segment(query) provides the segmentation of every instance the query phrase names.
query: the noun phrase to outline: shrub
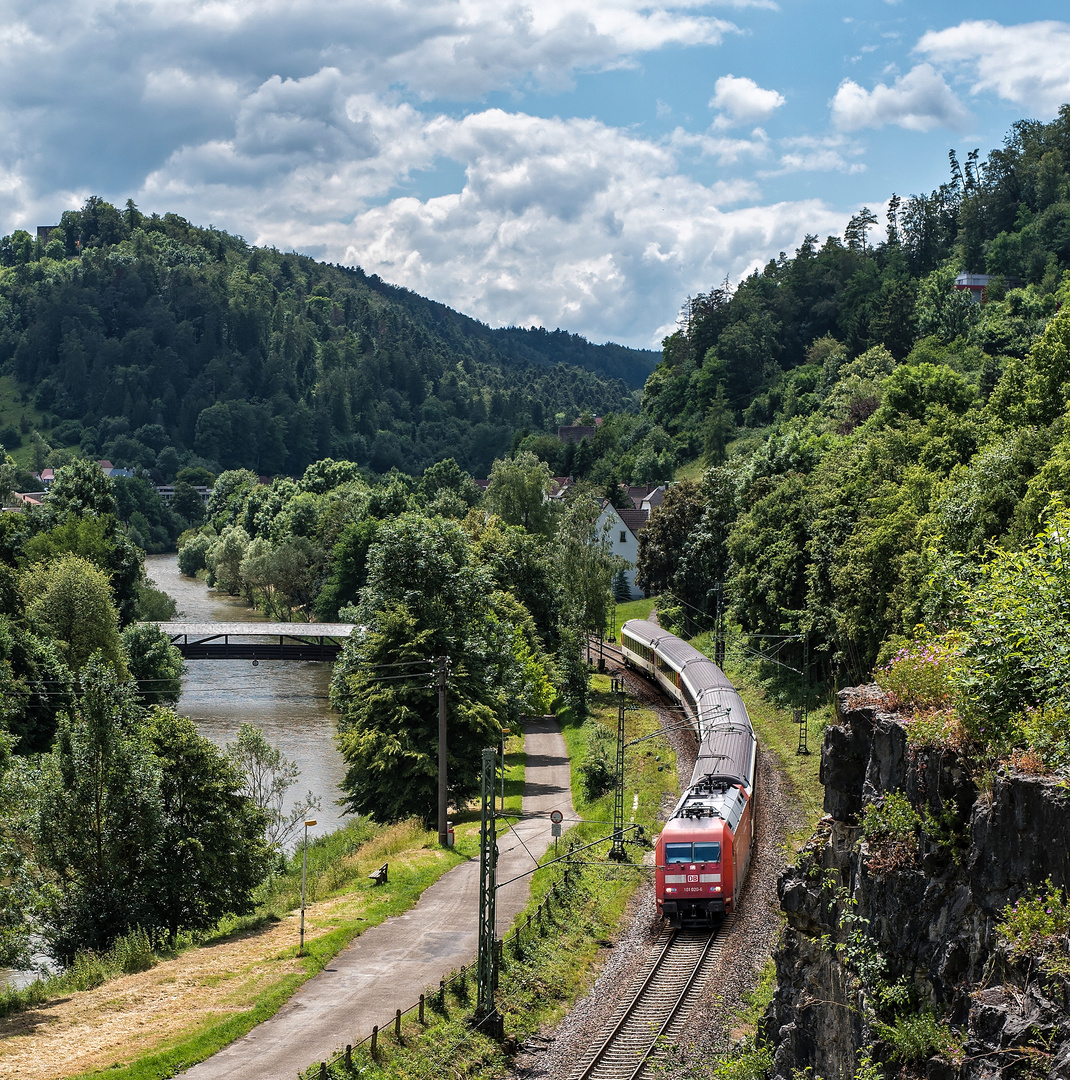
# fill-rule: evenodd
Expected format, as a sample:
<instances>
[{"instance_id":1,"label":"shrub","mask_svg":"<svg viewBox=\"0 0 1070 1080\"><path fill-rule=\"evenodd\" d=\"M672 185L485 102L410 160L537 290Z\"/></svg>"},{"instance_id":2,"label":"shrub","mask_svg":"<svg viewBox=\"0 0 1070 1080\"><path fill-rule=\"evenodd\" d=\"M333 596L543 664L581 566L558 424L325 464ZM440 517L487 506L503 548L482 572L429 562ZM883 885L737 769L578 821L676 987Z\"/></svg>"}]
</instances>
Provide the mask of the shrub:
<instances>
[{"instance_id":1,"label":"shrub","mask_svg":"<svg viewBox=\"0 0 1070 1080\"><path fill-rule=\"evenodd\" d=\"M917 853L916 833L921 820L907 798L898 792L888 792L880 803L871 803L864 808L861 820L862 834L870 844L871 850L868 862L870 869L876 873L883 873L911 865L916 861Z\"/></svg>"},{"instance_id":2,"label":"shrub","mask_svg":"<svg viewBox=\"0 0 1070 1080\"><path fill-rule=\"evenodd\" d=\"M1065 890L1054 885L1049 877L1043 885L1032 889L1012 905L1007 907L1002 918L996 925L997 937L1006 946L1012 960L1024 960L1037 963L1041 970L1050 975L1070 975L1070 913Z\"/></svg>"},{"instance_id":3,"label":"shrub","mask_svg":"<svg viewBox=\"0 0 1070 1080\"><path fill-rule=\"evenodd\" d=\"M1070 729L1070 707L1060 702L1034 708L1026 708L1016 720L1016 740L1024 749L1017 754L1016 764L1025 771L1040 774L1070 768L1070 742L1067 738L1067 733Z\"/></svg>"},{"instance_id":4,"label":"shrub","mask_svg":"<svg viewBox=\"0 0 1070 1080\"><path fill-rule=\"evenodd\" d=\"M757 1046L753 1036L748 1035L727 1055L719 1060L712 1070L713 1080L763 1080L771 1074L773 1065L772 1049L767 1046Z\"/></svg>"},{"instance_id":5,"label":"shrub","mask_svg":"<svg viewBox=\"0 0 1070 1080\"><path fill-rule=\"evenodd\" d=\"M953 700L953 675L960 656L958 638L948 635L941 637L922 636L899 649L888 663L874 672L874 679L882 689L894 696L894 704L912 706L919 709L947 707Z\"/></svg>"},{"instance_id":6,"label":"shrub","mask_svg":"<svg viewBox=\"0 0 1070 1080\"><path fill-rule=\"evenodd\" d=\"M926 1009L916 1013L901 1015L890 1025L877 1021L876 1028L881 1038L892 1046L892 1060L908 1063L927 1060L937 1055L953 1059L962 1053L963 1039L950 1029L944 1021L939 1020L931 1010Z\"/></svg>"},{"instance_id":7,"label":"shrub","mask_svg":"<svg viewBox=\"0 0 1070 1080\"><path fill-rule=\"evenodd\" d=\"M610 742L608 734L601 728L588 721L584 726L587 734L587 748L580 769L581 785L584 798L589 803L595 801L612 790L616 780L615 765L611 760L609 752Z\"/></svg>"},{"instance_id":8,"label":"shrub","mask_svg":"<svg viewBox=\"0 0 1070 1080\"><path fill-rule=\"evenodd\" d=\"M963 751L969 742L969 736L961 717L955 709L951 708L922 710L916 712L905 722L908 744L911 749L939 749Z\"/></svg>"}]
</instances>

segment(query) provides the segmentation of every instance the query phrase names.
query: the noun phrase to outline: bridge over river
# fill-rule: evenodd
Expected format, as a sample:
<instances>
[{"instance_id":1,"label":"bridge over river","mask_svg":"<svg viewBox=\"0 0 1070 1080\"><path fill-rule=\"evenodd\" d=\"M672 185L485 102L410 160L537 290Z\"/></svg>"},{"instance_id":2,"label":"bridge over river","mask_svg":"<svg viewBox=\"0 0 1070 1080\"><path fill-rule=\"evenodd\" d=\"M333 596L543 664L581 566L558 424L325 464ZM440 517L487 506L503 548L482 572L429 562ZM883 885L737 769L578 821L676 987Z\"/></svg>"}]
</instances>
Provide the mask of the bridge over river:
<instances>
[{"instance_id":1,"label":"bridge over river","mask_svg":"<svg viewBox=\"0 0 1070 1080\"><path fill-rule=\"evenodd\" d=\"M333 661L355 628L355 624L339 623L209 622L173 622L153 623L170 636L171 642L186 660L294 660Z\"/></svg>"}]
</instances>

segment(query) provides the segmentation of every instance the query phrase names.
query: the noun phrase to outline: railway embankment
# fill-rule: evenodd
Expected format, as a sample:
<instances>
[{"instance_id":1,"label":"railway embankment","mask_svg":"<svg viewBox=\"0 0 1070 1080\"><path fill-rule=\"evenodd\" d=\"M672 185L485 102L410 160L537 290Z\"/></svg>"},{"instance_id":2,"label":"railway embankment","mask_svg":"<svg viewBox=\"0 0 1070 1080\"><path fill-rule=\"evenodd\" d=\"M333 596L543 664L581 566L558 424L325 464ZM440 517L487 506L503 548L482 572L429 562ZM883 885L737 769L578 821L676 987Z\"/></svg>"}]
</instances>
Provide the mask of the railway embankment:
<instances>
[{"instance_id":1,"label":"railway embankment","mask_svg":"<svg viewBox=\"0 0 1070 1080\"><path fill-rule=\"evenodd\" d=\"M775 954L777 988L765 1016L764 1035L774 1054L773 1076L788 1079L799 1070L828 1079L880 1076L876 1061L931 1080L971 1080L1015 1076L1070 1076L1070 947L1066 901L1070 878L1070 792L1065 783L1003 765L984 772L953 750L912 747L908 722L883 710L879 688L864 687L839 694L838 722L827 728L822 753L825 817L796 864L782 873L777 891L787 923Z\"/></svg>"}]
</instances>

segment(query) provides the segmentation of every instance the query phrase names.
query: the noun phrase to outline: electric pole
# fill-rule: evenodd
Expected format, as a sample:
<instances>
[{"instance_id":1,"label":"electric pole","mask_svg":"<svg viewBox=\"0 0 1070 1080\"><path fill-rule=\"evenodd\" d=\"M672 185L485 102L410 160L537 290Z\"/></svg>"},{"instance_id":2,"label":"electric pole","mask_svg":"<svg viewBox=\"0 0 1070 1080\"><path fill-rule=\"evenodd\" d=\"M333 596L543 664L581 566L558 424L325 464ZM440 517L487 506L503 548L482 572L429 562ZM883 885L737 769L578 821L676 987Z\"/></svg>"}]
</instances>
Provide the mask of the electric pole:
<instances>
[{"instance_id":1,"label":"electric pole","mask_svg":"<svg viewBox=\"0 0 1070 1080\"><path fill-rule=\"evenodd\" d=\"M447 678L449 662L447 656L438 657L438 705L439 709L438 754L438 822L439 844L444 848L447 844L447 717L446 698Z\"/></svg>"},{"instance_id":2,"label":"electric pole","mask_svg":"<svg viewBox=\"0 0 1070 1080\"><path fill-rule=\"evenodd\" d=\"M725 645L724 582L718 582L715 587L716 593L714 663L723 669L725 661Z\"/></svg>"},{"instance_id":3,"label":"electric pole","mask_svg":"<svg viewBox=\"0 0 1070 1080\"><path fill-rule=\"evenodd\" d=\"M608 858L622 862L626 857L623 844L624 814L624 760L625 738L624 724L625 718L625 698L623 690L623 678L619 681L614 680L618 690L618 721L616 751L616 774L614 808L613 842Z\"/></svg>"}]
</instances>

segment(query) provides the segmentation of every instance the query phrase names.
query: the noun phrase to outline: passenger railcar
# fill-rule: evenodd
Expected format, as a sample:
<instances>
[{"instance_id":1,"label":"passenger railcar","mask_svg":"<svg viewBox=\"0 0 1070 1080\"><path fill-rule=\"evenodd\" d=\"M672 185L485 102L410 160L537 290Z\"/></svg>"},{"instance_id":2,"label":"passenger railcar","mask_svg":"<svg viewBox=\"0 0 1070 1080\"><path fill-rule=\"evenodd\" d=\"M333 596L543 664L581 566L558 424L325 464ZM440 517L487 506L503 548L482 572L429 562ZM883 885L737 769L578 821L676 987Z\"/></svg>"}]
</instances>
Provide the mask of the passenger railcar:
<instances>
[{"instance_id":1,"label":"passenger railcar","mask_svg":"<svg viewBox=\"0 0 1070 1080\"><path fill-rule=\"evenodd\" d=\"M655 844L657 912L673 926L708 925L722 915L736 911L753 851L756 789L757 745L746 707L724 672L710 659L680 639L648 621L631 620L622 627L621 646L626 666L645 672L694 717L701 743L691 780Z\"/></svg>"}]
</instances>

